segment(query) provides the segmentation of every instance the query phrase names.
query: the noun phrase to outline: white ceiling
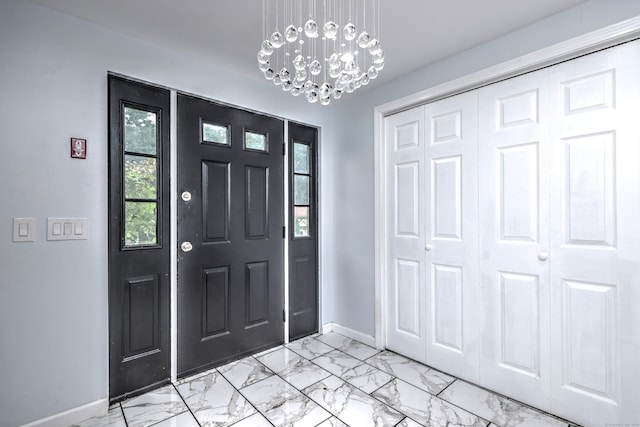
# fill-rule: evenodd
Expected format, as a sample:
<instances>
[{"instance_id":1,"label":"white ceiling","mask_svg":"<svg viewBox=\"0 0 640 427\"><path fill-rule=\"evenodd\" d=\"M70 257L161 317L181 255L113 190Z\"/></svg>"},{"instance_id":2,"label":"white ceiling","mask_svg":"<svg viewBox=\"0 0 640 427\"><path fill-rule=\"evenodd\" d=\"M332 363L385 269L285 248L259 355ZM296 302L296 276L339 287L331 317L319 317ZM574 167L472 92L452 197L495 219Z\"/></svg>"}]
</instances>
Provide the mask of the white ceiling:
<instances>
[{"instance_id":1,"label":"white ceiling","mask_svg":"<svg viewBox=\"0 0 640 427\"><path fill-rule=\"evenodd\" d=\"M263 76L257 68L256 54L262 39L262 16L263 0L31 0L39 4L105 27L226 68L257 79ZM385 53L385 68L371 86L380 84L488 41L539 20L587 1L584 0L381 0L381 40Z\"/></svg>"}]
</instances>

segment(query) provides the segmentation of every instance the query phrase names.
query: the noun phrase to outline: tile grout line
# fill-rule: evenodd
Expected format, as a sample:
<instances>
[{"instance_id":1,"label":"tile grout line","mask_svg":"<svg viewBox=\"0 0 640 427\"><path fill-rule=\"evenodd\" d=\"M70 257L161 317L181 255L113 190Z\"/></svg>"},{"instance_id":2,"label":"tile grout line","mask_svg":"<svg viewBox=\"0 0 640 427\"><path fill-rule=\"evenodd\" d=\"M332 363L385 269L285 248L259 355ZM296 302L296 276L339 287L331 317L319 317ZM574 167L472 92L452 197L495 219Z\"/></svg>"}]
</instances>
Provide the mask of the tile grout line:
<instances>
[{"instance_id":1,"label":"tile grout line","mask_svg":"<svg viewBox=\"0 0 640 427\"><path fill-rule=\"evenodd\" d=\"M120 402L117 403L117 404L119 408L126 427L130 427L128 425L128 422L124 413L124 410Z\"/></svg>"},{"instance_id":2,"label":"tile grout line","mask_svg":"<svg viewBox=\"0 0 640 427\"><path fill-rule=\"evenodd\" d=\"M261 415L271 426L276 427L267 416L263 413L242 393L240 389L235 387L224 374L216 369L219 374L230 384L232 388L238 392L253 408L257 412L255 413ZM250 384L251 385L258 383L267 379L277 374L265 365L260 362L255 356L248 356L252 358L262 365L274 374ZM231 426L239 423L256 414L254 414L253 414L234 422ZM248 385L244 387L248 387Z\"/></svg>"},{"instance_id":3,"label":"tile grout line","mask_svg":"<svg viewBox=\"0 0 640 427\"><path fill-rule=\"evenodd\" d=\"M192 409L186 401L184 397L180 392L176 386L176 385L172 383L172 385L174 389L178 394L182 400L186 407L188 412L191 413L191 414L193 418L200 427L201 427L201 423L200 422L195 415L195 414Z\"/></svg>"},{"instance_id":4,"label":"tile grout line","mask_svg":"<svg viewBox=\"0 0 640 427\"><path fill-rule=\"evenodd\" d=\"M439 396L446 390L450 387L457 381L460 380L456 377L455 376L453 381L452 381L435 395L435 396L441 398L439 399L446 400L442 398Z\"/></svg>"},{"instance_id":5,"label":"tile grout line","mask_svg":"<svg viewBox=\"0 0 640 427\"><path fill-rule=\"evenodd\" d=\"M367 364L373 367L392 376L393 379L383 385L370 394L374 399L380 400L376 398L373 394L374 393L390 383L390 382L395 380L399 380L420 390L425 392L430 395L456 407L476 417L480 420L488 421L487 426L492 422L473 412L469 410L452 403L438 396L455 382L460 379L454 376L442 373L455 379L450 383L436 394L430 392L405 381L395 375L381 369L368 363ZM413 361L432 370L438 372L442 372L429 367L428 366L416 361ZM376 356L375 354L366 360L368 360ZM407 415L406 417L411 419L414 421L412 418ZM406 359L412 361L412 360L413 359ZM405 357L400 355L398 356Z\"/></svg>"}]
</instances>

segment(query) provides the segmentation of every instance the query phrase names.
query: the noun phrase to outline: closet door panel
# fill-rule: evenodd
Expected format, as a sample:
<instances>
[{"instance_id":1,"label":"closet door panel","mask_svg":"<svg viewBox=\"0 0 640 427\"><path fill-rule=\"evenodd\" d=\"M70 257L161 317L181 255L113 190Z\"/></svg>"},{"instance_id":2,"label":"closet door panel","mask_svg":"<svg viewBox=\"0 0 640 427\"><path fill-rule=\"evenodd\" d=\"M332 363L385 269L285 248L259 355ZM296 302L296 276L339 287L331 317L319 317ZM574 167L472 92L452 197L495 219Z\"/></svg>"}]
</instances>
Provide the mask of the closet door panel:
<instances>
[{"instance_id":1,"label":"closet door panel","mask_svg":"<svg viewBox=\"0 0 640 427\"><path fill-rule=\"evenodd\" d=\"M479 89L479 192L480 276L483 338L480 353L480 384L543 409L549 409L549 263L548 259L549 171L549 114L544 107L549 96L546 69Z\"/></svg>"},{"instance_id":2,"label":"closet door panel","mask_svg":"<svg viewBox=\"0 0 640 427\"><path fill-rule=\"evenodd\" d=\"M416 108L385 118L386 172L387 197L386 204L386 261L385 265L387 285L386 302L386 314L387 348L422 362L426 362L426 293L425 289L426 275L424 259L424 195L422 189L424 182L424 106Z\"/></svg>"},{"instance_id":3,"label":"closet door panel","mask_svg":"<svg viewBox=\"0 0 640 427\"><path fill-rule=\"evenodd\" d=\"M478 319L477 212L478 195L477 170L477 132L478 98L477 90L425 105L425 150L426 158L425 189L426 213L424 218L426 233L425 247L427 278L426 284L427 298L427 364L436 368L473 382L478 382Z\"/></svg>"},{"instance_id":4,"label":"closet door panel","mask_svg":"<svg viewBox=\"0 0 640 427\"><path fill-rule=\"evenodd\" d=\"M551 70L550 83L555 95L550 106L554 119L552 131L552 172L554 185L551 189L551 273L552 329L551 342L552 372L551 381L552 411L586 424L633 423L640 419L637 385L640 375L640 318L637 307L640 296L640 222L637 215L640 210L640 166L639 134L640 88L637 71L640 66L640 42L634 42L555 66Z\"/></svg>"}]
</instances>

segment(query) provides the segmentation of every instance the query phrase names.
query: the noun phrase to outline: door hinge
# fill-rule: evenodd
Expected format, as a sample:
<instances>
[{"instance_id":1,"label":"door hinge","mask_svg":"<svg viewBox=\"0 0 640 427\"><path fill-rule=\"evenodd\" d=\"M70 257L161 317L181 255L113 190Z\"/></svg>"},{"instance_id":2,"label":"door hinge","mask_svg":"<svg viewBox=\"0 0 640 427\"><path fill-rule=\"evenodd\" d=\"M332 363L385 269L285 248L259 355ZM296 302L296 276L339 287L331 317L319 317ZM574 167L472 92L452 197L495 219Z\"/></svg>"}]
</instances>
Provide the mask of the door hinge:
<instances>
[{"instance_id":1,"label":"door hinge","mask_svg":"<svg viewBox=\"0 0 640 427\"><path fill-rule=\"evenodd\" d=\"M286 153L286 145L284 142L282 145L282 155L284 156Z\"/></svg>"},{"instance_id":2,"label":"door hinge","mask_svg":"<svg viewBox=\"0 0 640 427\"><path fill-rule=\"evenodd\" d=\"M285 310L283 309L282 313L283 315L283 322L286 322Z\"/></svg>"},{"instance_id":3,"label":"door hinge","mask_svg":"<svg viewBox=\"0 0 640 427\"><path fill-rule=\"evenodd\" d=\"M283 226L282 231L282 238L285 239L286 237L286 226Z\"/></svg>"}]
</instances>

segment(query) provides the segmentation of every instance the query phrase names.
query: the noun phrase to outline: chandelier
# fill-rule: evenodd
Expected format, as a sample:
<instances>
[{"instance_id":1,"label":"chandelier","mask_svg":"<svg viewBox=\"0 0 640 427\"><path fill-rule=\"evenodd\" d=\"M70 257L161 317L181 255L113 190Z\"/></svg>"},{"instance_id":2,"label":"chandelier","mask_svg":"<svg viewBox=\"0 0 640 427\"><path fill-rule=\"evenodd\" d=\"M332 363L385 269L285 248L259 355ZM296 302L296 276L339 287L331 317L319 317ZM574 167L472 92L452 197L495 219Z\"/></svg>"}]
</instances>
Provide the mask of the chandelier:
<instances>
[{"instance_id":1,"label":"chandelier","mask_svg":"<svg viewBox=\"0 0 640 427\"><path fill-rule=\"evenodd\" d=\"M308 102L329 105L332 99L340 99L344 93L351 93L375 79L384 66L384 54L379 40L380 0L323 0L321 12L317 7L316 0L263 0L263 29L264 39L257 54L258 65L265 78L276 86L294 96L304 95ZM354 7L354 1L360 8Z\"/></svg>"}]
</instances>

